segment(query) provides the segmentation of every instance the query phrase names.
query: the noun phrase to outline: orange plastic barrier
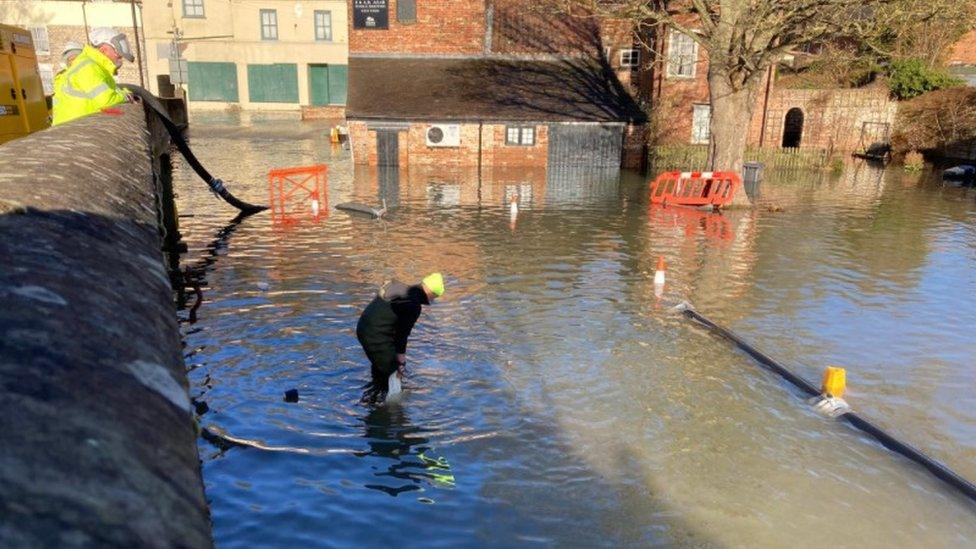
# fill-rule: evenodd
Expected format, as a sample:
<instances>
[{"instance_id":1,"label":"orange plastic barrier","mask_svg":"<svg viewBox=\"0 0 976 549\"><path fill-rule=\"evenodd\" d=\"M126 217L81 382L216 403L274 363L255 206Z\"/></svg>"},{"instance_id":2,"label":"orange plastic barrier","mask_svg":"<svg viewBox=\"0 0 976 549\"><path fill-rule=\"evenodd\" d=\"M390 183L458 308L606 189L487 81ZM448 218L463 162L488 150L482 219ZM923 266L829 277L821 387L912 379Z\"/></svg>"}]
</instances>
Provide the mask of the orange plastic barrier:
<instances>
[{"instance_id":1,"label":"orange plastic barrier","mask_svg":"<svg viewBox=\"0 0 976 549\"><path fill-rule=\"evenodd\" d=\"M736 172L683 172L674 171L663 173L657 177L651 185L651 204L669 204L687 206L711 206L719 208L729 205L742 181L740 177Z\"/></svg>"},{"instance_id":2,"label":"orange plastic barrier","mask_svg":"<svg viewBox=\"0 0 976 549\"><path fill-rule=\"evenodd\" d=\"M297 216L305 212L315 221L328 215L327 184L328 165L317 165L270 170L268 176L272 221L276 223L291 224L297 222Z\"/></svg>"}]
</instances>

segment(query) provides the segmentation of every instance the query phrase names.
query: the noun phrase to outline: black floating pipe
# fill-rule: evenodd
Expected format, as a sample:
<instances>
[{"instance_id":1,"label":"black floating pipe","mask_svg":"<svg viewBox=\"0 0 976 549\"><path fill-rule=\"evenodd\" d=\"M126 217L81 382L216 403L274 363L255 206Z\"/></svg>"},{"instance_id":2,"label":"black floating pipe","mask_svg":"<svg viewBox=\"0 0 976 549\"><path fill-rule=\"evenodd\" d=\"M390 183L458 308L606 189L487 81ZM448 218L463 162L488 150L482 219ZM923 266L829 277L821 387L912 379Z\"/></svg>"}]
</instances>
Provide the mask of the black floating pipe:
<instances>
[{"instance_id":1,"label":"black floating pipe","mask_svg":"<svg viewBox=\"0 0 976 549\"><path fill-rule=\"evenodd\" d=\"M848 411L839 416L858 429L874 438L887 448L902 455L925 468L935 476L958 490L972 501L976 503L976 486L944 465L927 456L912 446L901 441L852 411ZM697 311L686 302L677 307L684 315L700 323L735 344L762 365L777 373L809 396L818 396L822 393L813 385L754 347L733 332L717 324Z\"/></svg>"},{"instance_id":2,"label":"black floating pipe","mask_svg":"<svg viewBox=\"0 0 976 549\"><path fill-rule=\"evenodd\" d=\"M223 181L211 175L196 157L183 137L181 131L169 117L165 109L149 91L141 87L130 84L123 84L122 87L130 91L141 99L144 104L157 114L170 136L172 141L193 169L208 185L213 192L229 204L241 211L242 215L247 216L269 209L264 206L250 204L235 197L224 185Z\"/></svg>"}]
</instances>

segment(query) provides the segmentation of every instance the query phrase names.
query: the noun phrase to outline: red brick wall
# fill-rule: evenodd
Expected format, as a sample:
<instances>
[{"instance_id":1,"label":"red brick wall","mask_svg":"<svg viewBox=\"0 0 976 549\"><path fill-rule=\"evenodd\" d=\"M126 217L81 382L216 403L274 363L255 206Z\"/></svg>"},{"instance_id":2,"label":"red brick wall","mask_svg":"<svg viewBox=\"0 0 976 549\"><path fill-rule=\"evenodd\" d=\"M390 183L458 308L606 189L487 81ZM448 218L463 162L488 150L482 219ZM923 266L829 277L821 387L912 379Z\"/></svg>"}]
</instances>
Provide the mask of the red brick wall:
<instances>
[{"instance_id":1,"label":"red brick wall","mask_svg":"<svg viewBox=\"0 0 976 549\"><path fill-rule=\"evenodd\" d=\"M483 53L485 37L485 0L419 0L416 4L416 23L403 24L397 21L397 0L389 0L389 30L354 29L352 0L347 0L349 18L349 54L366 53L459 54L474 55Z\"/></svg>"},{"instance_id":2,"label":"red brick wall","mask_svg":"<svg viewBox=\"0 0 976 549\"><path fill-rule=\"evenodd\" d=\"M949 65L976 65L976 30L972 30L961 38L954 46L949 56L948 61Z\"/></svg>"},{"instance_id":3,"label":"red brick wall","mask_svg":"<svg viewBox=\"0 0 976 549\"><path fill-rule=\"evenodd\" d=\"M852 151L859 147L864 122L893 124L898 102L890 99L887 88L879 86L859 89L808 90L794 89L775 89L771 91L763 141L766 147L781 147L786 113L793 108L799 108L803 113L803 126L800 148L814 148L841 151ZM762 124L761 98L754 112L748 142L750 146L758 146Z\"/></svg>"},{"instance_id":4,"label":"red brick wall","mask_svg":"<svg viewBox=\"0 0 976 549\"><path fill-rule=\"evenodd\" d=\"M514 166L527 166L546 167L548 155L548 126L543 124L534 125L535 131L535 141L533 146L522 146L506 145L506 125L493 125L485 126L483 134L483 164L499 167Z\"/></svg>"},{"instance_id":5,"label":"red brick wall","mask_svg":"<svg viewBox=\"0 0 976 549\"><path fill-rule=\"evenodd\" d=\"M645 168L645 160L648 154L646 132L648 128L644 125L628 125L624 131L621 167L626 169L641 170Z\"/></svg>"},{"instance_id":6,"label":"red brick wall","mask_svg":"<svg viewBox=\"0 0 976 549\"><path fill-rule=\"evenodd\" d=\"M402 166L470 167L478 165L479 137L479 128L477 124L461 124L460 147L428 147L426 141L427 123L412 123L407 130L399 133L399 161ZM495 166L499 167L524 166L546 167L548 152L548 127L543 124L536 125L535 144L531 146L510 146L505 144L505 124L483 125L481 133L481 166ZM376 132L367 130L365 122L353 121L348 124L352 149L355 163L373 166L377 165Z\"/></svg>"},{"instance_id":7,"label":"red brick wall","mask_svg":"<svg viewBox=\"0 0 976 549\"><path fill-rule=\"evenodd\" d=\"M707 77L708 67L707 54L702 47L698 48L694 77L669 76L667 62L670 49L670 30L664 30L658 46L662 54L654 66L653 97L654 106L652 112L653 121L650 139L654 145L686 144L691 142L693 109L695 104L708 104L710 99Z\"/></svg>"},{"instance_id":8,"label":"red brick wall","mask_svg":"<svg viewBox=\"0 0 976 549\"><path fill-rule=\"evenodd\" d=\"M327 106L301 106L301 120L307 120L332 119L342 119L345 115L345 106L339 105L331 105Z\"/></svg>"}]
</instances>

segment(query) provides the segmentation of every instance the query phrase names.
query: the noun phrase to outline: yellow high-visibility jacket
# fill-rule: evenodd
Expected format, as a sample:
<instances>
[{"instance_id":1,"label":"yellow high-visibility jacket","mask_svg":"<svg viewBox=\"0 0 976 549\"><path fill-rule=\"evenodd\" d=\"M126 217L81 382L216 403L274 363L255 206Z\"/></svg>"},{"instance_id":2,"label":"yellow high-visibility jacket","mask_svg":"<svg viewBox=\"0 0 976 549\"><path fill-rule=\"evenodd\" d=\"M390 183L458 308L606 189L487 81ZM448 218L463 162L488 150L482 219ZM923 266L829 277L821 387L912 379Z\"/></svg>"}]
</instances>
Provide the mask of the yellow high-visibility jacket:
<instances>
[{"instance_id":1,"label":"yellow high-visibility jacket","mask_svg":"<svg viewBox=\"0 0 976 549\"><path fill-rule=\"evenodd\" d=\"M127 98L126 94L118 88L114 76L116 68L113 62L105 55L90 45L86 45L59 82L55 83L53 110L53 125L57 125L98 112L104 108L124 103Z\"/></svg>"}]
</instances>

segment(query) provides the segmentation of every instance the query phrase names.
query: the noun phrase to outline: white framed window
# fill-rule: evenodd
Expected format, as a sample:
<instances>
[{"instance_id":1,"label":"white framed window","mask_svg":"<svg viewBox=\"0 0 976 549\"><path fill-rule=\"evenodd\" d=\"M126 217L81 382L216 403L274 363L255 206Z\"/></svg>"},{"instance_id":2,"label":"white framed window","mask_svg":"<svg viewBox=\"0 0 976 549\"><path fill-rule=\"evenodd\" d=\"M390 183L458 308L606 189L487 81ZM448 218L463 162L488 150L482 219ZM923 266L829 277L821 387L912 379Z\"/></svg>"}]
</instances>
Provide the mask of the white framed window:
<instances>
[{"instance_id":1,"label":"white framed window","mask_svg":"<svg viewBox=\"0 0 976 549\"><path fill-rule=\"evenodd\" d=\"M667 74L669 77L688 78L695 78L698 48L697 44L692 37L676 30L672 30L669 36Z\"/></svg>"},{"instance_id":2,"label":"white framed window","mask_svg":"<svg viewBox=\"0 0 976 549\"><path fill-rule=\"evenodd\" d=\"M29 27L32 37L35 53L39 55L46 55L50 54L50 49L48 31L46 26Z\"/></svg>"},{"instance_id":3,"label":"white framed window","mask_svg":"<svg viewBox=\"0 0 976 549\"><path fill-rule=\"evenodd\" d=\"M704 104L694 104L693 108L692 131L691 144L705 144L709 143L710 137L710 105Z\"/></svg>"},{"instance_id":4,"label":"white framed window","mask_svg":"<svg viewBox=\"0 0 976 549\"><path fill-rule=\"evenodd\" d=\"M506 145L531 146L535 145L535 128L531 126L506 126Z\"/></svg>"},{"instance_id":5,"label":"white framed window","mask_svg":"<svg viewBox=\"0 0 976 549\"><path fill-rule=\"evenodd\" d=\"M183 14L183 18L204 18L204 0L182 0Z\"/></svg>"},{"instance_id":6,"label":"white framed window","mask_svg":"<svg viewBox=\"0 0 976 549\"><path fill-rule=\"evenodd\" d=\"M278 32L277 11L274 9L260 9L261 35L262 40L278 40Z\"/></svg>"},{"instance_id":7,"label":"white framed window","mask_svg":"<svg viewBox=\"0 0 976 549\"><path fill-rule=\"evenodd\" d=\"M43 90L45 95L53 95L53 84L54 72L52 64L44 63L39 63L38 66L39 74L42 81Z\"/></svg>"},{"instance_id":8,"label":"white framed window","mask_svg":"<svg viewBox=\"0 0 976 549\"><path fill-rule=\"evenodd\" d=\"M620 52L620 66L623 68L638 68L640 61L640 51L637 49L622 49Z\"/></svg>"},{"instance_id":9,"label":"white framed window","mask_svg":"<svg viewBox=\"0 0 976 549\"><path fill-rule=\"evenodd\" d=\"M323 10L315 10L314 13L315 39L318 41L332 41L332 22L331 11Z\"/></svg>"}]
</instances>

